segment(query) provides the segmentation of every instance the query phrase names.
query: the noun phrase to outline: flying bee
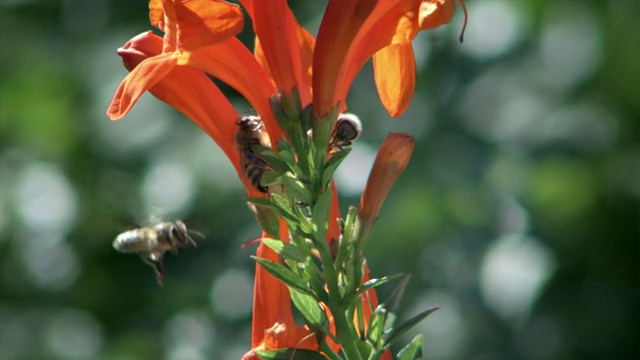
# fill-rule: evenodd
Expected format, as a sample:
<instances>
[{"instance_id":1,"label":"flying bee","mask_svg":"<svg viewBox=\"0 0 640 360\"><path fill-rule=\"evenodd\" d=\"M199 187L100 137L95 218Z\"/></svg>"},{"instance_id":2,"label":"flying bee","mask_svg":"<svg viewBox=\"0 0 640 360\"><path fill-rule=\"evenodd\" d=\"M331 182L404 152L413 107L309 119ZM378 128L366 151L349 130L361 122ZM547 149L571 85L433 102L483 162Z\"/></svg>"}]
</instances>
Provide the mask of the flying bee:
<instances>
[{"instance_id":1,"label":"flying bee","mask_svg":"<svg viewBox=\"0 0 640 360\"><path fill-rule=\"evenodd\" d=\"M360 136L362 129L362 125L360 120L355 114L347 113L341 113L338 118L334 127L333 133L330 140L329 147L331 153L341 151L348 147Z\"/></svg>"},{"instance_id":2,"label":"flying bee","mask_svg":"<svg viewBox=\"0 0 640 360\"><path fill-rule=\"evenodd\" d=\"M185 224L178 219L175 223L169 222L162 222L152 225L124 232L117 236L113 243L114 250L124 253L138 253L142 260L154 268L159 285L163 284L164 275L163 256L168 251L175 255L180 247L184 247L192 245L196 248L196 243L190 236Z\"/></svg>"},{"instance_id":3,"label":"flying bee","mask_svg":"<svg viewBox=\"0 0 640 360\"><path fill-rule=\"evenodd\" d=\"M270 169L269 165L260 157L258 152L260 147L270 148L271 144L263 122L259 116L250 115L246 115L239 118L237 122L239 129L236 135L236 143L240 153L241 164L245 174L256 189L264 193L268 192L267 187L261 185L261 180L264 173Z\"/></svg>"}]
</instances>

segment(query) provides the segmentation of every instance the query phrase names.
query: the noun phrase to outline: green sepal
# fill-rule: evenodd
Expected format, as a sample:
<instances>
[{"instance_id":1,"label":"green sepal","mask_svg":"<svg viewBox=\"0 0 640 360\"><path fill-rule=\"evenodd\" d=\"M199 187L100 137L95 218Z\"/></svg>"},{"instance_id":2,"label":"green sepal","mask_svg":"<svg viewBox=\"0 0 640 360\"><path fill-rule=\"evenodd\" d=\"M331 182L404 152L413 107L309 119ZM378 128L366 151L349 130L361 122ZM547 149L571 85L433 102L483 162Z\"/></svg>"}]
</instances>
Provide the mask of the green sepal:
<instances>
[{"instance_id":1,"label":"green sepal","mask_svg":"<svg viewBox=\"0 0 640 360\"><path fill-rule=\"evenodd\" d=\"M422 357L422 347L423 339L422 334L418 334L413 340L402 349L398 353L396 357L397 360L414 360L418 359Z\"/></svg>"},{"instance_id":2,"label":"green sepal","mask_svg":"<svg viewBox=\"0 0 640 360\"><path fill-rule=\"evenodd\" d=\"M287 119L282 106L281 103L281 95L279 94L275 94L277 95L272 95L269 99L270 106L273 113L277 121L280 126L284 126L286 123Z\"/></svg>"},{"instance_id":3,"label":"green sepal","mask_svg":"<svg viewBox=\"0 0 640 360\"><path fill-rule=\"evenodd\" d=\"M326 360L326 357L320 353L309 350L304 349L300 349L284 348L285 349L271 350L256 351L254 352L260 359L267 360Z\"/></svg>"},{"instance_id":4,"label":"green sepal","mask_svg":"<svg viewBox=\"0 0 640 360\"><path fill-rule=\"evenodd\" d=\"M282 265L264 258L260 258L255 256L250 256L272 275L281 281L286 285L291 288L296 289L304 293L310 293L310 289L307 287L306 283L299 275L295 273L291 270Z\"/></svg>"},{"instance_id":5,"label":"green sepal","mask_svg":"<svg viewBox=\"0 0 640 360\"><path fill-rule=\"evenodd\" d=\"M302 249L289 243L282 242L284 241L267 238L263 238L262 243L269 247L282 257L286 259L290 259L296 262L301 263L305 263L309 255L305 253Z\"/></svg>"},{"instance_id":6,"label":"green sepal","mask_svg":"<svg viewBox=\"0 0 640 360\"><path fill-rule=\"evenodd\" d=\"M402 276L404 274L396 274L394 275L387 276L380 278L370 279L359 287L356 291L355 295L353 296L359 296L365 292L371 289L388 282L396 279Z\"/></svg>"},{"instance_id":7,"label":"green sepal","mask_svg":"<svg viewBox=\"0 0 640 360\"><path fill-rule=\"evenodd\" d=\"M324 312L319 305L317 299L313 296L307 293L300 292L295 289L290 288L290 294L291 300L296 307L304 317L308 326L314 331L323 330L323 332L328 332L328 322Z\"/></svg>"},{"instance_id":8,"label":"green sepal","mask_svg":"<svg viewBox=\"0 0 640 360\"><path fill-rule=\"evenodd\" d=\"M385 334L384 338L385 344L390 344L406 332L430 315L439 309L438 307L432 307L420 313L408 320L402 323L396 327L393 327L389 332Z\"/></svg>"}]
</instances>

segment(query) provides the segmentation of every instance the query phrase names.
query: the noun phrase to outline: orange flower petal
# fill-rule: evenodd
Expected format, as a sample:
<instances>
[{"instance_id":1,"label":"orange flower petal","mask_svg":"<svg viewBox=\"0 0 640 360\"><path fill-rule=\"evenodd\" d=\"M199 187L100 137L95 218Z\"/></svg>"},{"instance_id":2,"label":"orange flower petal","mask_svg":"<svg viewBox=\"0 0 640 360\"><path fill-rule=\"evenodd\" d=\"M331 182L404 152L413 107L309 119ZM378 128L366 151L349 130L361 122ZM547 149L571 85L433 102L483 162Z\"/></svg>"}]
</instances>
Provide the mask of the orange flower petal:
<instances>
[{"instance_id":1,"label":"orange flower petal","mask_svg":"<svg viewBox=\"0 0 640 360\"><path fill-rule=\"evenodd\" d=\"M419 25L420 29L429 29L438 27L449 22L453 16L455 11L455 0L429 0L423 2L420 7L419 16Z\"/></svg>"},{"instance_id":2,"label":"orange flower petal","mask_svg":"<svg viewBox=\"0 0 640 360\"><path fill-rule=\"evenodd\" d=\"M315 38L305 28L299 25L290 9L287 8L288 14L288 18L294 25L297 42L297 46L291 50L292 62L300 63L299 73L295 74L297 80L299 93L301 98L302 106L310 104L312 100L312 90L311 86L312 70L313 54L315 46ZM271 78L276 81L271 71L268 60L264 52L260 38L256 36L254 48L254 55L260 64Z\"/></svg>"},{"instance_id":3,"label":"orange flower petal","mask_svg":"<svg viewBox=\"0 0 640 360\"><path fill-rule=\"evenodd\" d=\"M272 77L280 90L287 95L296 85L300 93L303 105L310 103L311 99L310 85L312 81L310 77L314 44L313 36L296 22L295 17L284 0L276 1L255 1L251 4L254 27L258 41L256 41L256 56L265 58L258 60L263 64L269 64L265 68L269 69Z\"/></svg>"},{"instance_id":4,"label":"orange flower petal","mask_svg":"<svg viewBox=\"0 0 640 360\"><path fill-rule=\"evenodd\" d=\"M411 42L407 41L385 47L374 54L373 59L375 81L380 98L387 112L393 117L400 117L409 105L413 96L415 85L415 79L416 73L414 55Z\"/></svg>"},{"instance_id":5,"label":"orange flower petal","mask_svg":"<svg viewBox=\"0 0 640 360\"><path fill-rule=\"evenodd\" d=\"M216 43L227 39L241 32L244 24L244 19L241 8L237 5L228 3L223 1L205 0L192 0L188 1L175 1L174 3L178 29L178 39L177 44L178 48L184 51L192 51L198 48Z\"/></svg>"},{"instance_id":6,"label":"orange flower petal","mask_svg":"<svg viewBox=\"0 0 640 360\"><path fill-rule=\"evenodd\" d=\"M367 239L377 218L383 202L397 179L406 167L410 159L415 143L414 138L406 134L396 133L390 133L385 139L380 147L360 201L359 218L361 222L361 235L363 239Z\"/></svg>"},{"instance_id":7,"label":"orange flower petal","mask_svg":"<svg viewBox=\"0 0 640 360\"><path fill-rule=\"evenodd\" d=\"M312 81L313 87L313 102L314 112L323 118L330 114L336 104L334 100L342 65L353 41L361 27L377 5L375 0L363 1L348 1L330 0L325 11L319 30L314 54L313 65L314 72Z\"/></svg>"},{"instance_id":8,"label":"orange flower petal","mask_svg":"<svg viewBox=\"0 0 640 360\"><path fill-rule=\"evenodd\" d=\"M155 27L161 30L164 30L164 15L163 4L162 0L150 0L149 5L149 9L150 11L149 16L151 24Z\"/></svg>"},{"instance_id":9,"label":"orange flower petal","mask_svg":"<svg viewBox=\"0 0 640 360\"><path fill-rule=\"evenodd\" d=\"M230 159L241 179L244 174L239 161L239 153L235 146L234 139L236 128L237 113L227 99L209 78L203 72L183 66L174 66L165 76L157 80L157 82L148 88L152 94L180 111L202 128L217 143ZM146 58L157 58L161 52L163 39L149 32L138 35L117 52L123 57L123 62L128 69L133 69L132 74L145 63ZM117 111L113 113L111 106L107 114L113 118L117 116L122 117L126 112L120 115ZM129 109L134 103L129 101ZM128 87L120 85L123 90Z\"/></svg>"},{"instance_id":10,"label":"orange flower petal","mask_svg":"<svg viewBox=\"0 0 640 360\"><path fill-rule=\"evenodd\" d=\"M140 96L168 74L177 65L177 59L171 54L161 54L146 59L131 71L120 84L112 100L107 112L110 119L115 120L119 119L126 115L137 101Z\"/></svg>"},{"instance_id":11,"label":"orange flower petal","mask_svg":"<svg viewBox=\"0 0 640 360\"><path fill-rule=\"evenodd\" d=\"M378 2L372 5L371 2L341 2L336 0L329 2L318 37L318 42L314 58L314 74L313 78L314 96L314 110L321 116L328 114L338 103L344 103L347 93L356 74L370 57L380 49L400 40L396 37L397 31L413 33L412 25L406 22L407 14L419 10L420 0L402 0ZM356 4L367 7L362 19L359 12L354 13ZM354 17L355 21L348 20L344 14ZM341 21L347 21L350 25L342 25ZM331 27L345 28L332 31ZM404 39L406 41L406 35L402 35Z\"/></svg>"},{"instance_id":12,"label":"orange flower petal","mask_svg":"<svg viewBox=\"0 0 640 360\"><path fill-rule=\"evenodd\" d=\"M223 42L208 46L186 54L181 59L181 63L197 68L223 81L241 93L251 104L262 118L271 139L279 139L281 135L281 130L274 117L269 102L269 97L277 93L272 82L250 52L237 38L233 37Z\"/></svg>"},{"instance_id":13,"label":"orange flower petal","mask_svg":"<svg viewBox=\"0 0 640 360\"><path fill-rule=\"evenodd\" d=\"M256 265L252 328L252 348L274 349L279 348L300 348L316 350L317 344L313 336L307 341L299 342L312 332L307 329L296 324L293 316L288 288L280 281L271 275L261 266ZM261 243L257 250L256 256L277 262L279 262L279 255L265 245ZM277 324L284 326L287 331L282 333L266 333ZM281 222L280 239L287 239L288 235L285 222ZM263 233L263 237L268 237L267 233Z\"/></svg>"}]
</instances>

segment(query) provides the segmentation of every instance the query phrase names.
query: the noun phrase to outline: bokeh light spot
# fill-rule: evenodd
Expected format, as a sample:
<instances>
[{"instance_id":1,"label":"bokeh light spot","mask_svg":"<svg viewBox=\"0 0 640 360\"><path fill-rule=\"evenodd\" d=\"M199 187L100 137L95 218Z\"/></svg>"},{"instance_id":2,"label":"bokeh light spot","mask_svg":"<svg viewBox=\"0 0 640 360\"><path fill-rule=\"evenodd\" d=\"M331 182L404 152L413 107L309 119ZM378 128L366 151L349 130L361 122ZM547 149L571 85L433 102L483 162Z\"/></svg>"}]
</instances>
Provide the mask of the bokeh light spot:
<instances>
[{"instance_id":1,"label":"bokeh light spot","mask_svg":"<svg viewBox=\"0 0 640 360\"><path fill-rule=\"evenodd\" d=\"M251 277L245 271L230 269L219 276L214 282L210 294L211 303L217 315L227 319L236 319L248 315L251 311L253 296L253 285Z\"/></svg>"}]
</instances>

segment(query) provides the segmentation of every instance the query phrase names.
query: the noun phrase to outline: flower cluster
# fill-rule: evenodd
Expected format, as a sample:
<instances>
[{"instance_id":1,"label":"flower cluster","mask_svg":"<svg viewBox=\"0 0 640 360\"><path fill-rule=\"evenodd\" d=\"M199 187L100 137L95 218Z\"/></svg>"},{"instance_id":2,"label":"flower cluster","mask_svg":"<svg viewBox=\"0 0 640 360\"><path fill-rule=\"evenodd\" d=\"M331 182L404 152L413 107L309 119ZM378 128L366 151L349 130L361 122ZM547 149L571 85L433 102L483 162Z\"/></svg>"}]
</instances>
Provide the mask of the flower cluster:
<instances>
[{"instance_id":1,"label":"flower cluster","mask_svg":"<svg viewBox=\"0 0 640 360\"><path fill-rule=\"evenodd\" d=\"M371 279L362 252L362 245L371 232L382 203L394 182L407 165L413 148L413 138L403 134L390 134L381 145L358 210L353 208L342 218L332 174L349 151L347 138L340 146L336 125L347 107L346 97L353 80L366 61L373 58L376 85L383 105L391 116L399 117L409 105L415 86L415 62L411 43L419 31L434 28L451 21L456 1L465 7L461 0L329 0L316 38L299 25L285 0L262 1L240 0L242 6L215 0L150 0L150 23L164 33L163 38L148 31L133 38L117 51L130 73L118 87L106 114L114 121L127 114L141 95L147 91L180 111L206 132L227 155L245 186L250 204L264 231L257 251L251 348L244 358L280 358L282 351L324 358L390 358L389 345L408 325L400 325L393 331L395 309L406 280L388 300L379 305L374 288L392 278ZM209 76L215 77L233 87L247 99L258 115L255 119L242 119ZM253 53L235 37L243 29L245 16L242 7L252 21L256 36ZM417 358L420 343L418 338L399 355L403 358ZM305 326L295 324L291 302L305 318ZM430 314L429 309L409 322L414 323Z\"/></svg>"}]
</instances>

